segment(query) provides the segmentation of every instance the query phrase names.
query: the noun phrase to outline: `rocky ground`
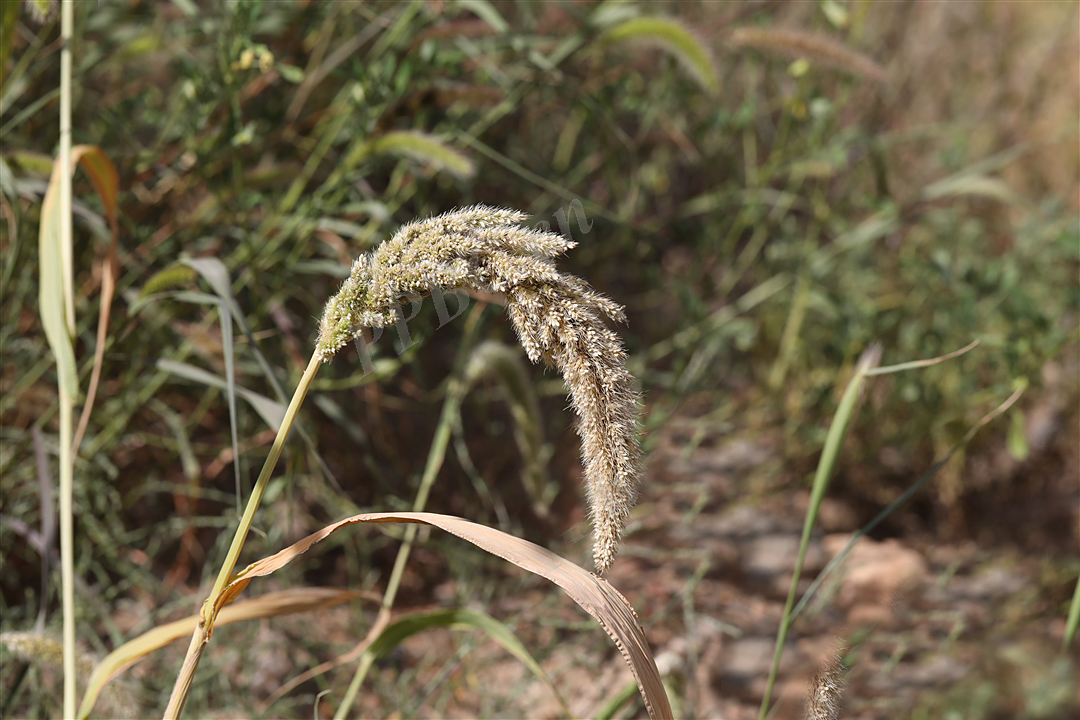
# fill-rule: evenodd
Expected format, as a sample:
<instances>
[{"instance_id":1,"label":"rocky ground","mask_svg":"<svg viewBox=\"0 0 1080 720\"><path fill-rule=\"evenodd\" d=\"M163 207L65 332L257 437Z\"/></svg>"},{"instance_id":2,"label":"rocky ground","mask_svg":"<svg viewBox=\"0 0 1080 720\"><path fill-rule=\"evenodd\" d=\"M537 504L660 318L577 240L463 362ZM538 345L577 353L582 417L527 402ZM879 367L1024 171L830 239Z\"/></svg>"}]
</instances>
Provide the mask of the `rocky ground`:
<instances>
[{"instance_id":1,"label":"rocky ground","mask_svg":"<svg viewBox=\"0 0 1080 720\"><path fill-rule=\"evenodd\" d=\"M1057 459L1019 463L1000 457L968 458L968 468L994 467L1038 495L970 522L965 536L942 532L880 533L858 539L845 560L822 583L792 626L773 693L773 719L802 718L812 679L839 656L843 682L841 717L857 719L930 718L1071 720L1080 716L1080 651L1060 653L1068 606L1080 564L1080 433L1074 419L1056 424L1040 451ZM672 422L649 459L646 483L624 546L608 578L634 605L667 681L677 718L756 719L797 552L809 493L804 484L782 482L789 473L775 442L721 436L689 444L680 422ZM476 631L432 629L409 638L376 666L357 703L362 717L564 717L551 691L505 650ZM606 635L575 604L543 580L510 570L482 584L492 595L470 599L472 606L508 624L553 680L575 717L595 717L622 692L626 699L614 717L645 717L630 671ZM336 607L313 616L283 617L247 630L226 628L215 635L215 664L230 669L224 697L236 702L235 688L244 688L255 708L225 710L218 716L331 717L356 664L352 662L268 707L262 702L301 671L347 652L365 633L375 608L368 602L361 607ZM799 597L868 519L836 490L825 500L807 555ZM459 604L474 591L446 578L438 586L416 589L398 602L397 615ZM136 668L133 676L166 672L183 652L179 644L156 661ZM311 707L309 698L326 687L331 693ZM585 558L587 540L573 546ZM238 643L232 631L255 639Z\"/></svg>"},{"instance_id":2,"label":"rocky ground","mask_svg":"<svg viewBox=\"0 0 1080 720\"><path fill-rule=\"evenodd\" d=\"M1069 460L1056 468L1075 479L1056 484L1063 494L1049 501L1072 518L1072 544L1053 556L1000 544L988 548L969 540L942 542L933 536L860 538L838 569L830 574L792 627L773 695L777 702L771 718L802 718L812 678L838 656L843 666L842 717L872 720L892 718L1080 718L1079 653L1060 654L1067 601L1076 578L1064 568L1076 557L1080 502L1076 442L1068 441ZM777 469L773 448L735 438L686 452L675 434L650 459L650 473L629 538L608 578L635 606L670 685L677 716L734 720L756 717L767 679L777 630L796 557L809 492L799 489L743 501L748 483ZM616 650L569 600L553 599L540 584L533 593L503 601L489 611L501 618L513 617L518 634L530 649L547 648L542 661L577 717L592 717L632 679ZM461 682L454 701L439 707L441 715L560 717L559 707L545 687L492 643L480 644L444 680ZM860 519L842 499L826 499L807 557L800 593L850 541ZM416 637L402 647L405 660L450 652L455 644L448 634ZM644 716L642 706L620 713ZM581 631L566 632L576 619Z\"/></svg>"}]
</instances>

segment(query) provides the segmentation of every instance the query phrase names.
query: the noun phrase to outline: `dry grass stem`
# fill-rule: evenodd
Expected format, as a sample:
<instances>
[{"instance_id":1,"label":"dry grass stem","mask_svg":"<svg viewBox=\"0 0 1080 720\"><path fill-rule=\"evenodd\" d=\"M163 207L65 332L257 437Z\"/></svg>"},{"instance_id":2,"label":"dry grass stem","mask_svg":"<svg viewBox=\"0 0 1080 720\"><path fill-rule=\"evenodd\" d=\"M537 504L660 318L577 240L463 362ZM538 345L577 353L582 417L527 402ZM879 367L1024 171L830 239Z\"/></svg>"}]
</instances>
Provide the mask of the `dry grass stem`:
<instances>
[{"instance_id":1,"label":"dry grass stem","mask_svg":"<svg viewBox=\"0 0 1080 720\"><path fill-rule=\"evenodd\" d=\"M326 362L364 327L386 327L397 321L401 297L467 288L505 294L510 320L530 360L557 367L565 379L578 419L587 496L594 528L594 563L601 574L607 570L617 552L620 535L635 499L639 460L638 431L639 401L632 376L625 368L626 353L618 336L604 324L604 316L624 323L623 308L595 291L581 279L557 271L553 259L576 245L556 234L518 226L527 216L520 212L477 205L406 225L370 254L359 257L338 294L328 302L321 323L316 354Z\"/></svg>"}]
</instances>

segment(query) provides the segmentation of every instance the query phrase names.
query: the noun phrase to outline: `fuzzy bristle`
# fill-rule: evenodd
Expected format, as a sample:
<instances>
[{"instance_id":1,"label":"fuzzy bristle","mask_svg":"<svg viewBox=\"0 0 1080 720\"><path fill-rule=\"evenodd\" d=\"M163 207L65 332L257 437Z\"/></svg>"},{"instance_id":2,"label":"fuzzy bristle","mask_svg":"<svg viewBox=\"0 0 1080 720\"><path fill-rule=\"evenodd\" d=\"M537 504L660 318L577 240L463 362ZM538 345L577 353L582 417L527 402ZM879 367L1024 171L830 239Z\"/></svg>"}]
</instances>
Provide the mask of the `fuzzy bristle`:
<instances>
[{"instance_id":1,"label":"fuzzy bristle","mask_svg":"<svg viewBox=\"0 0 1080 720\"><path fill-rule=\"evenodd\" d=\"M639 465L638 423L639 401L633 379L625 365L626 354L618 335L606 327L603 317L624 322L623 308L595 291L580 278L557 271L553 259L575 245L556 234L518 226L525 214L478 205L403 226L392 238L355 262L351 275L327 305L320 327L317 353L325 362L365 327L387 327L396 321L400 297L466 288L505 294L512 325L530 360L555 366L564 377L578 419L577 430L581 439L587 498L594 528L594 562L599 573L605 573L617 553L620 535L635 499Z\"/></svg>"}]
</instances>

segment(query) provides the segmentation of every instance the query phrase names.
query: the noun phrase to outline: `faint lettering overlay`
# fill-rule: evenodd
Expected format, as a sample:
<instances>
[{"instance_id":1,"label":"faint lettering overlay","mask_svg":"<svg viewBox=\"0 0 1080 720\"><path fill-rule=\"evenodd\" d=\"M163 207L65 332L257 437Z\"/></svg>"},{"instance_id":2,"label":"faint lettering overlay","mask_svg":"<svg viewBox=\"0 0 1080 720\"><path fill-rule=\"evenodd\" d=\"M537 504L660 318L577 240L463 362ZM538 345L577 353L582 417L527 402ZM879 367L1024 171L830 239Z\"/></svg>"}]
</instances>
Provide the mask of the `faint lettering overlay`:
<instances>
[{"instance_id":1,"label":"faint lettering overlay","mask_svg":"<svg viewBox=\"0 0 1080 720\"><path fill-rule=\"evenodd\" d=\"M432 287L427 294L409 294L401 296L396 311L396 319L393 326L397 336L394 345L397 355L401 355L416 342L409 331L408 324L422 309L425 298L430 298L435 307L440 329L463 314L469 306L471 298L465 290L446 291ZM575 222L580 235L588 234L595 224L587 218L581 200L575 199L564 208L560 208L552 215L563 237L572 239L571 216ZM370 337L366 337L362 328L356 328L353 344L359 356L364 376L375 370L370 348L383 337L386 327L370 327ZM551 224L544 219L534 224L533 228L546 232L551 231ZM404 309L407 304L409 311L407 315Z\"/></svg>"}]
</instances>

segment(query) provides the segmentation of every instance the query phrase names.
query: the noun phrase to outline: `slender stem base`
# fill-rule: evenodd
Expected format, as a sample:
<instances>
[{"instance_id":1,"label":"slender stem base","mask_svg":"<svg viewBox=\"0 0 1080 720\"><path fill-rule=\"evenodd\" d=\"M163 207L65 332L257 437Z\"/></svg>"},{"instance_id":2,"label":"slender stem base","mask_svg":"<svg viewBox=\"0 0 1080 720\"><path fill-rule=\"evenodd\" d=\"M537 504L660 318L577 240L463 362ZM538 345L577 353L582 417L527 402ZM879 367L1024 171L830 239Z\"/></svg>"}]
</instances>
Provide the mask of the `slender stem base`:
<instances>
[{"instance_id":1,"label":"slender stem base","mask_svg":"<svg viewBox=\"0 0 1080 720\"><path fill-rule=\"evenodd\" d=\"M295 418L321 362L318 357L313 355L294 393L272 446L261 471L234 536L230 548L212 589L202 608L200 621L196 627L186 656L179 673L164 716L168 720L173 720L179 717L191 686L202 653L212 634L219 598L232 576L236 564L264 492L275 467Z\"/></svg>"}]
</instances>

